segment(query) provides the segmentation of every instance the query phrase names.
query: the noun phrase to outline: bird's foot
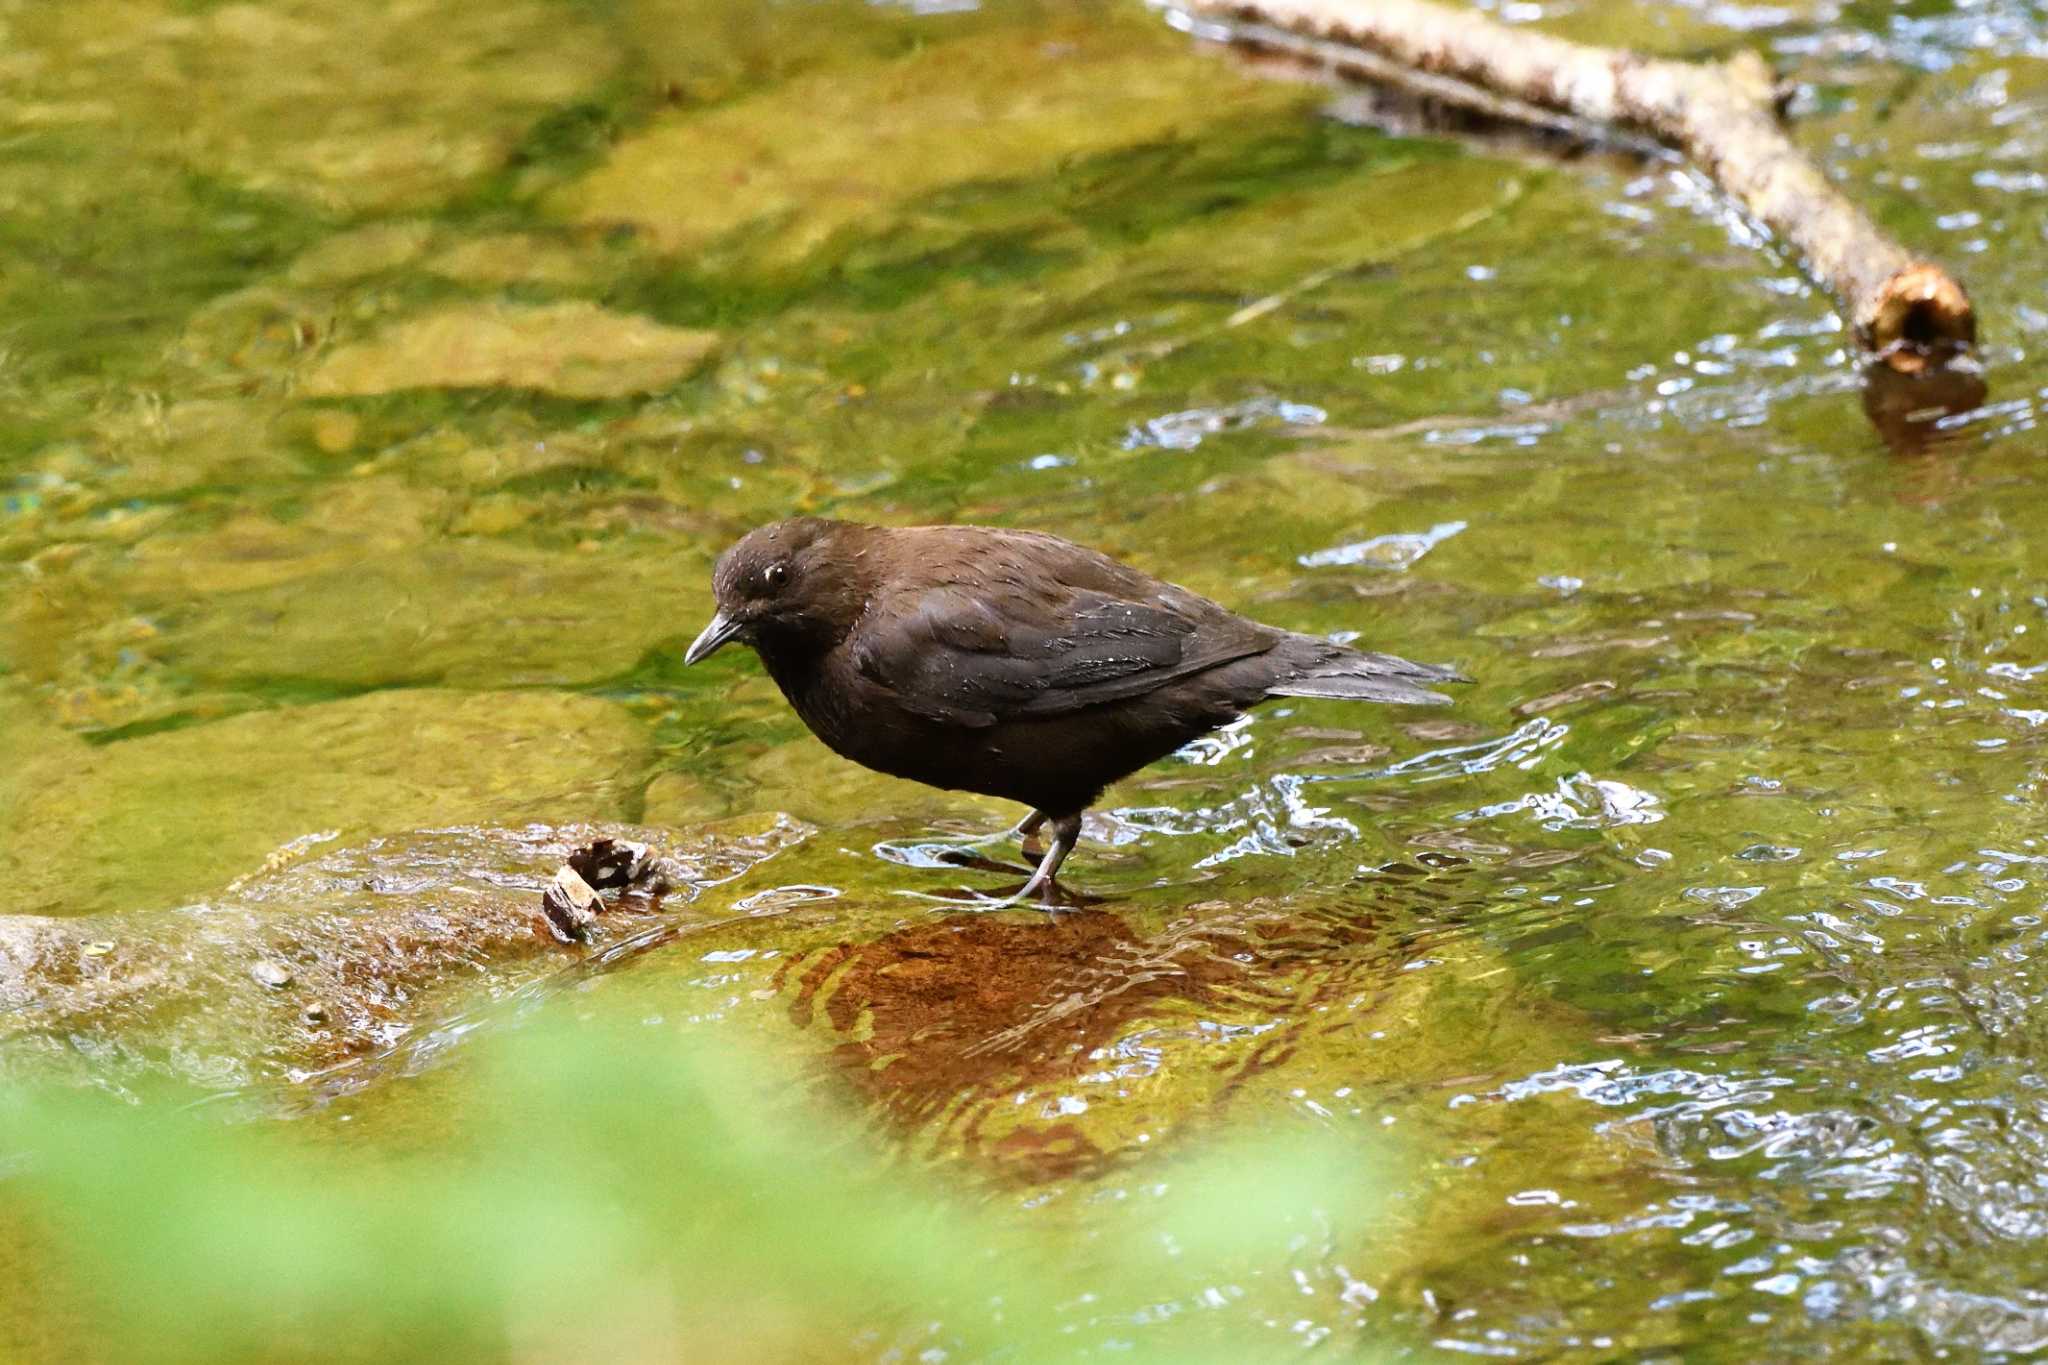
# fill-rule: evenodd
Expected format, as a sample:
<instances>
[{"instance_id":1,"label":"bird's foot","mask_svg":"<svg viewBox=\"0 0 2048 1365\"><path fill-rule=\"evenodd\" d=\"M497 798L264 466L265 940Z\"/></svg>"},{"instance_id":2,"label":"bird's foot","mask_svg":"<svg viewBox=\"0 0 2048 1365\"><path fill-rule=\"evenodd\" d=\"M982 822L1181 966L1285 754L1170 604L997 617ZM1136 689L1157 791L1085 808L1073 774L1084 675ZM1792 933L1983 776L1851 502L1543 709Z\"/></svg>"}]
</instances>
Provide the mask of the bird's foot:
<instances>
[{"instance_id":1,"label":"bird's foot","mask_svg":"<svg viewBox=\"0 0 2048 1365\"><path fill-rule=\"evenodd\" d=\"M904 897L951 908L977 911L997 911L1025 906L1054 910L1057 906L1043 905L1035 900L1027 901L1020 889L1005 895L998 895L968 887L959 887L940 892L928 892L900 889L895 893Z\"/></svg>"},{"instance_id":2,"label":"bird's foot","mask_svg":"<svg viewBox=\"0 0 2048 1365\"><path fill-rule=\"evenodd\" d=\"M995 910L1030 904L1049 913L1087 905L1095 899L1076 895L1057 885L1056 872L1077 843L1081 827L1080 814L1052 817L1036 810L1019 825L1001 835L955 844L877 845L875 851L881 856L913 866L964 866L991 871L1019 870L970 851L994 839L1021 836L1028 841L1044 823L1052 824L1053 841L1019 889L1003 897L964 888L952 893L899 892L913 898L955 905L969 905L978 910Z\"/></svg>"},{"instance_id":3,"label":"bird's foot","mask_svg":"<svg viewBox=\"0 0 2048 1365\"><path fill-rule=\"evenodd\" d=\"M1063 883L1050 881L1034 889L1027 880L1006 893L997 893L964 886L933 892L897 889L897 895L938 905L981 912L1014 909L1035 909L1051 915L1082 910L1104 903L1110 898L1078 891ZM989 870L998 870L999 865L988 864Z\"/></svg>"},{"instance_id":4,"label":"bird's foot","mask_svg":"<svg viewBox=\"0 0 2048 1365\"><path fill-rule=\"evenodd\" d=\"M1055 878L1059 868L1077 843L1081 827L1081 815L1077 813L1051 819L1054 836L1053 842L1034 872L1017 894L1020 899L1029 899L1035 894L1048 901L1055 894L1056 886ZM1043 818L1039 812L1033 819Z\"/></svg>"},{"instance_id":5,"label":"bird's foot","mask_svg":"<svg viewBox=\"0 0 2048 1365\"><path fill-rule=\"evenodd\" d=\"M956 839L940 839L909 841L886 841L873 846L875 854L887 860L912 867L970 867L982 870L1013 870L980 855L978 849L1020 838L1028 852L1034 835L1047 819L1043 812L1034 811L1017 824L995 833Z\"/></svg>"}]
</instances>

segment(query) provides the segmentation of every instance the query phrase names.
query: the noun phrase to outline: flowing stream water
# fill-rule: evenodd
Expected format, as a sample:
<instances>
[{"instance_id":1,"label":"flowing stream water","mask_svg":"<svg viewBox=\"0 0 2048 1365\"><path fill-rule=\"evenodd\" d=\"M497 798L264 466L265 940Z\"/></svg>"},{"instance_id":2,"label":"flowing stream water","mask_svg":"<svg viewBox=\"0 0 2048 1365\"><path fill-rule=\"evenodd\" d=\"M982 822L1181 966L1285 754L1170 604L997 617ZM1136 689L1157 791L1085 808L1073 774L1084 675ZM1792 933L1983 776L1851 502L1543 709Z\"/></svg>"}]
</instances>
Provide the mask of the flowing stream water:
<instances>
[{"instance_id":1,"label":"flowing stream water","mask_svg":"<svg viewBox=\"0 0 2048 1365\"><path fill-rule=\"evenodd\" d=\"M1120 1219L1168 1158L1225 1134L1314 1130L1400 1166L1383 1197L1399 1235L1325 1246L1164 1305L1254 1319L1287 1347L1534 1359L1993 1358L2048 1349L2048 1033L2032 1016L2048 986L2048 496L2038 470L2048 365L2048 7L2028 3L1510 3L1505 20L1686 57L1757 47L1795 82L1795 135L1882 224L1954 266L1981 308L1982 401L1866 383L1835 302L1682 166L1388 129L1362 96L1256 72L1135 4L716 5L685 0L9 1L0 7L0 978L0 1076L143 1096L293 1096L290 1125L340 1141L339 1117L418 1137L407 1089L551 981L652 1019L687 1017L797 1059L876 1119L905 1162L1081 1234ZM1020 812L855 771L812 740L743 650L683 672L717 552L750 526L797 510L898 523L953 520L1053 529L1272 622L1462 667L1478 681L1442 712L1280 703L1110 790L1065 875L1088 903L1056 917L947 900L1021 876L950 864L942 841L995 831ZM605 919L588 949L533 932L539 889L568 846L596 831L656 839L686 871L676 896ZM0 1312L22 1358L58 1358L22 1299Z\"/></svg>"}]
</instances>

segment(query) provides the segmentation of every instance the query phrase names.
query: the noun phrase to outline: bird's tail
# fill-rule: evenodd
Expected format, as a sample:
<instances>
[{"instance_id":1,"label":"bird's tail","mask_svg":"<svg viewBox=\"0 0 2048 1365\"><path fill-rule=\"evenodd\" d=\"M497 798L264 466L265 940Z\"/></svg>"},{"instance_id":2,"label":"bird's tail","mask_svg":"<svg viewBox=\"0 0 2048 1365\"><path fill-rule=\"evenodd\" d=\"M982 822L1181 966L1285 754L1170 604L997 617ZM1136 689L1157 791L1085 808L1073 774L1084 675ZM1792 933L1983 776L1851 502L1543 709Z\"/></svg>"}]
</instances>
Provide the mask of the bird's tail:
<instances>
[{"instance_id":1,"label":"bird's tail","mask_svg":"<svg viewBox=\"0 0 2048 1365\"><path fill-rule=\"evenodd\" d=\"M1399 704L1448 704L1452 699L1421 684L1471 682L1469 678L1450 666L1419 663L1388 654L1359 651L1307 637L1298 637L1306 647L1298 671L1268 688L1267 696L1369 701Z\"/></svg>"}]
</instances>

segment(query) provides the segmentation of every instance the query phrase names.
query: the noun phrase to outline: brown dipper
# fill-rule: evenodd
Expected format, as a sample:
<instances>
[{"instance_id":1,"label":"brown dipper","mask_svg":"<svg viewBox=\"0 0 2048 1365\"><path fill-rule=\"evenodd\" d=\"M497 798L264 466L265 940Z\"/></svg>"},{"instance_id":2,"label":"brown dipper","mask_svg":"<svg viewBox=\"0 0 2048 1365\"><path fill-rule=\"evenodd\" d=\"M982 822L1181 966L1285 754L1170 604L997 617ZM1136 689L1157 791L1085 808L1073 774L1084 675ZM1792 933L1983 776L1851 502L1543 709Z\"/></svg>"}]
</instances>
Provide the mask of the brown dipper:
<instances>
[{"instance_id":1,"label":"brown dipper","mask_svg":"<svg viewBox=\"0 0 2048 1365\"><path fill-rule=\"evenodd\" d=\"M1017 801L1033 808L1017 832L1026 836L1050 821L1055 840L1018 896L1046 890L1079 836L1082 813L1108 785L1275 696L1418 704L1449 701L1421 684L1468 681L1452 668L1367 652L1254 622L1094 551L1051 535L974 526L891 528L801 516L755 529L725 552L713 573L718 611L685 654L693 665L734 639L750 644L811 732L839 755L883 773Z\"/></svg>"}]
</instances>

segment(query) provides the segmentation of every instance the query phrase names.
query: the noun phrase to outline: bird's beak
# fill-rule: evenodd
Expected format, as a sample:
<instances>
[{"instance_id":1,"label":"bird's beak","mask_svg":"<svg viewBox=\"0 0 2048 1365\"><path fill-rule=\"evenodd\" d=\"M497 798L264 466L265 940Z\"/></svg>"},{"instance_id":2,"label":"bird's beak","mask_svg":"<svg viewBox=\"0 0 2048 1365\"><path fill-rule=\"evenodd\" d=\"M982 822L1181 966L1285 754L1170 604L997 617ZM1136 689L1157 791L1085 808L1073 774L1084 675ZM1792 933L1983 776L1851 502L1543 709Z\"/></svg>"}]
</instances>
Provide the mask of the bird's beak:
<instances>
[{"instance_id":1,"label":"bird's beak","mask_svg":"<svg viewBox=\"0 0 2048 1365\"><path fill-rule=\"evenodd\" d=\"M684 656L685 666L693 665L708 657L740 634L744 627L744 622L719 610L689 647Z\"/></svg>"}]
</instances>

